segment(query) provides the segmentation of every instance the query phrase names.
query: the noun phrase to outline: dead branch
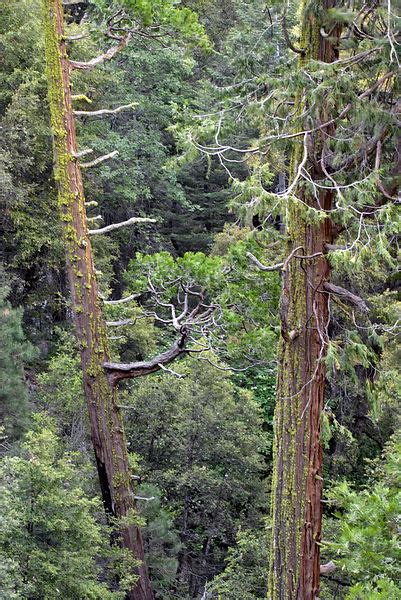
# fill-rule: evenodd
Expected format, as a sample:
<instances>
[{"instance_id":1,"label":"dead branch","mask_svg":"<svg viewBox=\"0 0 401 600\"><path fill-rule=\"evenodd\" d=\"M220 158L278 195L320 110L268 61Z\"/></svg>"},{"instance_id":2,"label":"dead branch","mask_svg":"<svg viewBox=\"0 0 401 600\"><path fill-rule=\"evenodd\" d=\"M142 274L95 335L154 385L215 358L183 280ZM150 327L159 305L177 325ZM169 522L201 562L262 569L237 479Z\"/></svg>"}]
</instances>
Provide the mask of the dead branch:
<instances>
[{"instance_id":1,"label":"dead branch","mask_svg":"<svg viewBox=\"0 0 401 600\"><path fill-rule=\"evenodd\" d=\"M320 573L321 575L325 575L331 573L336 570L336 567L333 561L329 561L328 563L321 565L320 566Z\"/></svg>"},{"instance_id":2,"label":"dead branch","mask_svg":"<svg viewBox=\"0 0 401 600\"><path fill-rule=\"evenodd\" d=\"M175 377L180 379L185 378L185 374L181 374L175 371L174 370L164 366L164 365L160 363L159 366L163 371L167 372Z\"/></svg>"},{"instance_id":3,"label":"dead branch","mask_svg":"<svg viewBox=\"0 0 401 600\"><path fill-rule=\"evenodd\" d=\"M81 151L77 151L79 152L72 153L73 157L77 159L87 155L93 153L93 149L91 149L87 148L89 149L84 149Z\"/></svg>"},{"instance_id":4,"label":"dead branch","mask_svg":"<svg viewBox=\"0 0 401 600\"><path fill-rule=\"evenodd\" d=\"M156 221L155 219L149 218L134 217L122 222L109 225L102 228L87 231L89 235L94 235L107 233L126 226L139 223L155 223Z\"/></svg>"},{"instance_id":5,"label":"dead branch","mask_svg":"<svg viewBox=\"0 0 401 600\"><path fill-rule=\"evenodd\" d=\"M179 356L187 352L186 346L189 332L187 328L182 328L181 337L166 351L147 361L142 361L124 364L108 362L103 365L109 381L113 387L120 381L124 379L142 376L161 370L162 366L168 365Z\"/></svg>"},{"instance_id":6,"label":"dead branch","mask_svg":"<svg viewBox=\"0 0 401 600\"><path fill-rule=\"evenodd\" d=\"M364 312L368 312L368 308L364 300L358 296L346 289L328 282L325 282L323 285L324 290L330 294L334 294L338 296L359 309Z\"/></svg>"},{"instance_id":7,"label":"dead branch","mask_svg":"<svg viewBox=\"0 0 401 600\"><path fill-rule=\"evenodd\" d=\"M84 163L80 163L80 167L83 168L89 168L97 165L109 159L116 157L119 153L117 150L114 151L106 155L104 155L90 162Z\"/></svg>"},{"instance_id":8,"label":"dead branch","mask_svg":"<svg viewBox=\"0 0 401 600\"><path fill-rule=\"evenodd\" d=\"M148 497L134 496L134 499L138 501L150 501L155 500L155 497Z\"/></svg>"},{"instance_id":9,"label":"dead branch","mask_svg":"<svg viewBox=\"0 0 401 600\"><path fill-rule=\"evenodd\" d=\"M117 300L104 300L104 304L107 305L116 305L124 303L127 303L140 297L143 294L132 294L128 296Z\"/></svg>"},{"instance_id":10,"label":"dead branch","mask_svg":"<svg viewBox=\"0 0 401 600\"><path fill-rule=\"evenodd\" d=\"M246 255L260 270L265 271L276 271L281 270L284 264L283 262L278 263L274 265L270 266L265 265L258 260L251 252L247 252Z\"/></svg>"},{"instance_id":11,"label":"dead branch","mask_svg":"<svg viewBox=\"0 0 401 600\"><path fill-rule=\"evenodd\" d=\"M122 319L124 320L112 321L106 321L106 325L110 327L118 327L130 325L135 323L133 322L136 322L131 319Z\"/></svg>"},{"instance_id":12,"label":"dead branch","mask_svg":"<svg viewBox=\"0 0 401 600\"><path fill-rule=\"evenodd\" d=\"M68 42L72 42L81 40L89 37L89 33L85 32L86 33L82 33L74 35L69 36L64 39ZM63 3L64 5L64 2Z\"/></svg>"},{"instance_id":13,"label":"dead branch","mask_svg":"<svg viewBox=\"0 0 401 600\"><path fill-rule=\"evenodd\" d=\"M117 45L113 46L106 52L98 56L87 62L76 61L72 60L69 61L70 66L72 69L83 70L91 70L97 66L108 60L111 60L117 54L127 46L132 37L133 33L131 30L125 37L123 37Z\"/></svg>"},{"instance_id":14,"label":"dead branch","mask_svg":"<svg viewBox=\"0 0 401 600\"><path fill-rule=\"evenodd\" d=\"M312 260L315 258L317 258L323 256L323 253L321 252L317 252L309 255L304 255L294 254L294 258L300 259L303 260Z\"/></svg>"},{"instance_id":15,"label":"dead branch","mask_svg":"<svg viewBox=\"0 0 401 600\"><path fill-rule=\"evenodd\" d=\"M350 246L342 245L330 244L326 243L324 246L326 251L328 252L333 251L337 251L342 250L340 251L345 251L350 248L348 247Z\"/></svg>"},{"instance_id":16,"label":"dead branch","mask_svg":"<svg viewBox=\"0 0 401 600\"><path fill-rule=\"evenodd\" d=\"M76 116L93 117L100 117L104 115L115 114L119 113L126 110L135 108L139 103L131 103L129 104L120 106L114 109L102 109L94 111L73 110Z\"/></svg>"},{"instance_id":17,"label":"dead branch","mask_svg":"<svg viewBox=\"0 0 401 600\"><path fill-rule=\"evenodd\" d=\"M285 260L283 264L282 271L286 272L287 270L288 265L297 252L302 249L302 246L297 246L299 247L294 248Z\"/></svg>"}]
</instances>

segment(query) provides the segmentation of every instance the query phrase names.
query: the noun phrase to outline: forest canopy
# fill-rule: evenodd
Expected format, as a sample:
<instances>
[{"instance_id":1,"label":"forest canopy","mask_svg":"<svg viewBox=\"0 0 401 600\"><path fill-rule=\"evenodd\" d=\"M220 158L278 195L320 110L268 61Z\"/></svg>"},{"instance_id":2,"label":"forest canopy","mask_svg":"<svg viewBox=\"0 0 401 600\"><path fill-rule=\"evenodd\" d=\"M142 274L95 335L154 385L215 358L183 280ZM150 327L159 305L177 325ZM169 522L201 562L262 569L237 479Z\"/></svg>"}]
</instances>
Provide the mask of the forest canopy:
<instances>
[{"instance_id":1,"label":"forest canopy","mask_svg":"<svg viewBox=\"0 0 401 600\"><path fill-rule=\"evenodd\" d=\"M6 600L160 600L396 600L401 597L400 504L399 198L400 184L400 16L392 0L271 0L7 0L0 7L0 598Z\"/></svg>"}]
</instances>

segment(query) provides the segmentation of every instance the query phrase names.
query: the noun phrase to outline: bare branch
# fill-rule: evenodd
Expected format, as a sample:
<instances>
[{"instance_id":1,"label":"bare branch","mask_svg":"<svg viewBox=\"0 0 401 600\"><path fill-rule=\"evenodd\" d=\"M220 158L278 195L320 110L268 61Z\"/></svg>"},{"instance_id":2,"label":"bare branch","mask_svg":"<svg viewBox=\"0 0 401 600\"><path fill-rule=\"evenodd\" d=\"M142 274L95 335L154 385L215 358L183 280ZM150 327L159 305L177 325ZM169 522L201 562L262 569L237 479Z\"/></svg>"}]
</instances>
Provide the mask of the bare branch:
<instances>
[{"instance_id":1,"label":"bare branch","mask_svg":"<svg viewBox=\"0 0 401 600\"><path fill-rule=\"evenodd\" d=\"M187 352L186 347L189 332L187 328L182 328L181 337L166 351L147 361L143 361L124 364L114 363L108 362L103 365L110 383L113 386L123 379L138 377L159 371L162 367L167 365L180 355Z\"/></svg>"},{"instance_id":2,"label":"bare branch","mask_svg":"<svg viewBox=\"0 0 401 600\"><path fill-rule=\"evenodd\" d=\"M155 497L148 497L134 496L134 499L138 501L150 501L155 500Z\"/></svg>"},{"instance_id":3,"label":"bare branch","mask_svg":"<svg viewBox=\"0 0 401 600\"><path fill-rule=\"evenodd\" d=\"M102 228L87 231L89 235L103 234L127 226L138 223L155 223L157 219L137 217L134 217L122 222L109 225Z\"/></svg>"},{"instance_id":4,"label":"bare branch","mask_svg":"<svg viewBox=\"0 0 401 600\"><path fill-rule=\"evenodd\" d=\"M116 305L124 303L127 303L140 297L143 294L132 294L128 296L117 300L104 300L104 304L107 305Z\"/></svg>"},{"instance_id":5,"label":"bare branch","mask_svg":"<svg viewBox=\"0 0 401 600\"><path fill-rule=\"evenodd\" d=\"M106 325L110 327L119 327L133 324L136 322L131 319L123 319L125 320L113 321L106 321Z\"/></svg>"},{"instance_id":6,"label":"bare branch","mask_svg":"<svg viewBox=\"0 0 401 600\"><path fill-rule=\"evenodd\" d=\"M267 266L260 262L251 252L247 252L246 255L260 270L265 271L276 271L281 270L284 264L285 263L281 262L271 266Z\"/></svg>"},{"instance_id":7,"label":"bare branch","mask_svg":"<svg viewBox=\"0 0 401 600\"><path fill-rule=\"evenodd\" d=\"M320 573L321 575L325 575L330 573L336 570L336 567L333 561L329 561L328 563L321 565L320 566Z\"/></svg>"},{"instance_id":8,"label":"bare branch","mask_svg":"<svg viewBox=\"0 0 401 600\"><path fill-rule=\"evenodd\" d=\"M286 271L289 263L294 256L298 251L302 249L302 246L297 246L299 247L294 248L285 260L282 269L284 271Z\"/></svg>"},{"instance_id":9,"label":"bare branch","mask_svg":"<svg viewBox=\"0 0 401 600\"><path fill-rule=\"evenodd\" d=\"M335 251L340 251L338 250L344 251L350 248L349 246L344 245L328 244L328 243L324 245L326 251L330 252Z\"/></svg>"},{"instance_id":10,"label":"bare branch","mask_svg":"<svg viewBox=\"0 0 401 600\"><path fill-rule=\"evenodd\" d=\"M93 153L93 149L87 148L89 149L84 149L80 151L73 153L72 154L74 158L80 158L89 154Z\"/></svg>"},{"instance_id":11,"label":"bare branch","mask_svg":"<svg viewBox=\"0 0 401 600\"><path fill-rule=\"evenodd\" d=\"M106 52L98 56L87 62L76 61L70 60L69 62L72 69L83 70L90 70L108 60L111 60L118 53L125 48L131 39L134 32L129 31L125 37L121 39L117 45L113 46Z\"/></svg>"},{"instance_id":12,"label":"bare branch","mask_svg":"<svg viewBox=\"0 0 401 600\"><path fill-rule=\"evenodd\" d=\"M119 113L126 110L135 108L139 103L131 103L129 104L120 106L114 109L102 109L94 111L90 111L74 110L74 114L77 116L92 117L92 116L96 117L100 117L104 115L115 114Z\"/></svg>"},{"instance_id":13,"label":"bare branch","mask_svg":"<svg viewBox=\"0 0 401 600\"><path fill-rule=\"evenodd\" d=\"M85 32L86 33L82 33L74 35L69 36L64 39L68 42L72 42L81 40L89 37L89 33Z\"/></svg>"},{"instance_id":14,"label":"bare branch","mask_svg":"<svg viewBox=\"0 0 401 600\"><path fill-rule=\"evenodd\" d=\"M96 215L98 216L88 217L87 216L87 221L90 222L99 220L103 220L103 219L102 215Z\"/></svg>"},{"instance_id":15,"label":"bare branch","mask_svg":"<svg viewBox=\"0 0 401 600\"><path fill-rule=\"evenodd\" d=\"M119 153L117 150L114 151L106 155L99 157L93 161L85 163L80 163L80 167L83 168L89 168L97 165L109 159L116 157Z\"/></svg>"},{"instance_id":16,"label":"bare branch","mask_svg":"<svg viewBox=\"0 0 401 600\"><path fill-rule=\"evenodd\" d=\"M158 366L164 371L180 379L185 378L185 375L183 374L178 373L175 371L167 367L160 363Z\"/></svg>"},{"instance_id":17,"label":"bare branch","mask_svg":"<svg viewBox=\"0 0 401 600\"><path fill-rule=\"evenodd\" d=\"M294 254L294 258L297 258L303 260L311 260L318 257L323 256L323 253L321 252L317 252L309 255L302 255Z\"/></svg>"},{"instance_id":18,"label":"bare branch","mask_svg":"<svg viewBox=\"0 0 401 600\"><path fill-rule=\"evenodd\" d=\"M323 285L324 290L329 293L334 294L345 300L356 307L360 310L364 312L368 312L368 308L364 300L358 296L346 289L328 282L325 282Z\"/></svg>"}]
</instances>

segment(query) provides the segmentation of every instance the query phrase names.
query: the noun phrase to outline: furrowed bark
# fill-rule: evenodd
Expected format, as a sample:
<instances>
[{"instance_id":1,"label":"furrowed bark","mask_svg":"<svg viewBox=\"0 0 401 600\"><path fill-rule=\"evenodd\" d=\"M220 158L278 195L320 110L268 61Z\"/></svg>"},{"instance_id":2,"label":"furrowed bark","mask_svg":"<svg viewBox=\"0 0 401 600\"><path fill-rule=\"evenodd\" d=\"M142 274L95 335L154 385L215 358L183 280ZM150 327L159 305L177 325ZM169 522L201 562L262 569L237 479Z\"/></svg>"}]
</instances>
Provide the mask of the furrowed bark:
<instances>
[{"instance_id":1,"label":"furrowed bark","mask_svg":"<svg viewBox=\"0 0 401 600\"><path fill-rule=\"evenodd\" d=\"M106 336L106 326L100 307L90 239L88 234L82 177L78 159L75 126L70 88L70 66L67 56L64 34L64 20L61 0L42 0L45 38L46 68L55 160L54 172L58 190L58 203L64 234L67 268L77 335L80 348L84 390L90 419L91 435L104 505L107 513L119 518L135 517L135 503L122 420L117 401L117 390L110 385L102 365L110 359ZM138 582L128 595L129 600L150 600L154 598L144 557L143 543L140 531L136 525L122 526L121 544L130 550L140 564L136 571L139 576Z\"/></svg>"},{"instance_id":2,"label":"furrowed bark","mask_svg":"<svg viewBox=\"0 0 401 600\"><path fill-rule=\"evenodd\" d=\"M323 287L330 277L330 269L325 254L325 247L333 243L332 225L328 217L317 225L308 223L303 203L318 208L314 195L300 190L292 190L302 202L290 199L287 214L288 255L293 257L284 266L281 302L281 318L282 336L279 344L277 394L274 428L274 455L272 493L272 519L273 523L268 596L269 600L312 600L319 597L320 579L320 563L322 472L322 449L320 441L320 422L325 393L325 366L323 360L326 352L327 332L329 313L329 296ZM321 35L317 9L307 13L303 11L301 46L306 52L300 60L300 67L304 68L309 58L331 63L337 56L333 41L340 33L334 30L329 40ZM291 178L294 178L303 156L302 142L296 142L291 160ZM334 132L334 120L331 126L314 134L314 148L321 151L325 136ZM332 204L332 191L324 191L319 197L320 205L329 211ZM321 177L317 164L308 158L305 167L313 178ZM320 110L320 120L324 123L331 119L323 104ZM322 12L334 5L333 0L321 0L319 4ZM304 103L300 95L297 101L298 113L302 114ZM307 261L303 256L317 256ZM303 10L307 3L302 3Z\"/></svg>"}]
</instances>

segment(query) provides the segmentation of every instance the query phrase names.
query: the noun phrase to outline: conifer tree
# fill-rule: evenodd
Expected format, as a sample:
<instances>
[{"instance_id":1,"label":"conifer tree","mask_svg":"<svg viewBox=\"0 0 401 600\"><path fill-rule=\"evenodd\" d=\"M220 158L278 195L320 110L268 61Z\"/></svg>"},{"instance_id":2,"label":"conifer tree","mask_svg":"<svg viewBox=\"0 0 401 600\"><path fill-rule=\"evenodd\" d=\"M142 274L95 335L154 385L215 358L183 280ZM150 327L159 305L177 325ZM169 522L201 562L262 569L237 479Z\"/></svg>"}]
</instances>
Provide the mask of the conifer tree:
<instances>
[{"instance_id":1,"label":"conifer tree","mask_svg":"<svg viewBox=\"0 0 401 600\"><path fill-rule=\"evenodd\" d=\"M322 481L321 415L325 400L326 362L334 360L338 349L330 339L331 301L335 302L350 314L355 327L359 328L358 315L368 312L366 301L351 290L337 285L340 272L361 272L367 255L394 267L391 245L394 229L399 154L396 130L400 104L397 98L397 71L399 60L395 35L396 21L391 2L353 3L337 0L304 0L300 3L272 3L279 8L267 12L272 31L280 31L280 38L272 41L280 56L271 55L268 72L260 73L255 82L235 80L235 95L219 109L213 145L206 145L211 128L210 117L191 131L191 143L210 156L216 156L230 170L233 162L243 161L247 153L253 173L241 182L232 174L241 214L256 225L256 235L264 229L264 249L257 256L247 253L255 267L266 271L279 270L282 276L282 291L280 308L281 328L278 356L272 496L272 535L269 584L269 599L308 600L319 597L320 557L322 511L321 507ZM252 123L259 121L260 137L249 149L223 140L231 125L242 118ZM282 236L282 261L270 266L265 262L270 259ZM287 52L281 50L283 42L288 46Z\"/></svg>"},{"instance_id":2,"label":"conifer tree","mask_svg":"<svg viewBox=\"0 0 401 600\"><path fill-rule=\"evenodd\" d=\"M46 69L55 161L54 174L58 190L58 206L64 234L68 278L80 352L84 388L91 428L91 433L104 505L108 514L119 519L122 544L131 551L140 564L137 569L138 581L128 595L132 600L150 600L154 597L144 556L142 536L137 524L136 510L122 418L117 399L117 384L120 379L146 374L160 369L162 364L171 361L182 352L186 337L185 330L169 352L159 355L152 362L129 365L111 365L107 339L106 322L102 313L93 258L90 235L109 232L122 226L150 220L145 218L132 218L125 222L108 226L91 232L88 228L81 167L92 167L114 156L116 152L85 163L80 162L81 157L91 151L78 152L70 75L73 69L84 71L89 70L109 60L126 47L135 34L146 35L146 28L156 19L187 31L202 33L194 14L187 9L176 9L173 2L123 2L118 6L108 7L106 36L113 41L111 46L102 54L87 62L69 60L67 50L62 0L42 0L45 41ZM131 107L124 106L112 110L104 109L104 113L114 113ZM129 13L134 10L134 17ZM87 116L94 114L88 111Z\"/></svg>"}]
</instances>

